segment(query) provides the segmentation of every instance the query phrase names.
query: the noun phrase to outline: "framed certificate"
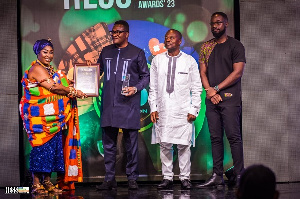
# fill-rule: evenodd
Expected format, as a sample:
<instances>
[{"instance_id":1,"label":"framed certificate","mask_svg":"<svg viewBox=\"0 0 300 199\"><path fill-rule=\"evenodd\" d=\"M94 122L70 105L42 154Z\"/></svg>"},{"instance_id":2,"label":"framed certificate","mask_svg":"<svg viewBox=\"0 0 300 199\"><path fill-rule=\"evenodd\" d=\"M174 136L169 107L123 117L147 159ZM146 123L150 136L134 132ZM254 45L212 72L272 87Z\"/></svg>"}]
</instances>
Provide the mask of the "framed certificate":
<instances>
[{"instance_id":1,"label":"framed certificate","mask_svg":"<svg viewBox=\"0 0 300 199\"><path fill-rule=\"evenodd\" d=\"M89 65L83 64L75 64L74 67L74 87L79 90L80 90L90 97L95 97L99 96L99 89L100 69L100 65L98 64L93 64Z\"/></svg>"}]
</instances>

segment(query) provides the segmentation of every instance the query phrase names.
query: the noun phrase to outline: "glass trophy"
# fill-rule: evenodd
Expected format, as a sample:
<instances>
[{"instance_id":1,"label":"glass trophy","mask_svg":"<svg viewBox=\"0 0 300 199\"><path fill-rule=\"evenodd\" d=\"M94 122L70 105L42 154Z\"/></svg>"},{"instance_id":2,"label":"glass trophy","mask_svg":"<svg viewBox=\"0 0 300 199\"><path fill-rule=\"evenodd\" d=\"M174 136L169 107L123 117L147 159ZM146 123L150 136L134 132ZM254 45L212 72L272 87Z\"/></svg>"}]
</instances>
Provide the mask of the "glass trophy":
<instances>
[{"instance_id":1,"label":"glass trophy","mask_svg":"<svg viewBox=\"0 0 300 199\"><path fill-rule=\"evenodd\" d=\"M123 91L128 87L129 87L130 74L128 74L124 76L123 75L122 80L123 80L121 94L123 95L127 95L127 93Z\"/></svg>"}]
</instances>

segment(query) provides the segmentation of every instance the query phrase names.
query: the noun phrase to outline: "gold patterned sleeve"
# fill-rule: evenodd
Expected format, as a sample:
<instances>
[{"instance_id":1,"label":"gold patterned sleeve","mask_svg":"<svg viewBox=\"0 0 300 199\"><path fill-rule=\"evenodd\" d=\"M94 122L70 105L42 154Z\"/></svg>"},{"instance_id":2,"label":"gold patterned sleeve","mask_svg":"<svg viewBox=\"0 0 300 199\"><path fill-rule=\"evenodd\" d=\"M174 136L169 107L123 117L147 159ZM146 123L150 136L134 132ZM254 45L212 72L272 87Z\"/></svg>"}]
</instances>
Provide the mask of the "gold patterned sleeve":
<instances>
[{"instance_id":1,"label":"gold patterned sleeve","mask_svg":"<svg viewBox=\"0 0 300 199\"><path fill-rule=\"evenodd\" d=\"M204 63L205 63L205 56L206 58L205 53L205 45L203 44L200 49L199 62L199 64Z\"/></svg>"}]
</instances>

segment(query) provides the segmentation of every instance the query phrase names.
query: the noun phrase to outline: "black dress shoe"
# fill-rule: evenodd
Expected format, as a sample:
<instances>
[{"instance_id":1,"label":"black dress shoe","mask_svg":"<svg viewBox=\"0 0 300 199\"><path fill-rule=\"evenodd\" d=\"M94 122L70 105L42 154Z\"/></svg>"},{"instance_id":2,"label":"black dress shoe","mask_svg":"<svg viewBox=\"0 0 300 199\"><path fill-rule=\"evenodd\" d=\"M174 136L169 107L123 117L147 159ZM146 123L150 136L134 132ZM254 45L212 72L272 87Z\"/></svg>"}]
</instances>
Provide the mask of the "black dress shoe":
<instances>
[{"instance_id":1,"label":"black dress shoe","mask_svg":"<svg viewBox=\"0 0 300 199\"><path fill-rule=\"evenodd\" d=\"M156 187L159 189L171 189L173 186L173 181L165 179L163 179L161 183Z\"/></svg>"},{"instance_id":2,"label":"black dress shoe","mask_svg":"<svg viewBox=\"0 0 300 199\"><path fill-rule=\"evenodd\" d=\"M240 175L235 175L231 176L228 180L228 186L229 188L233 188L238 187L240 180Z\"/></svg>"},{"instance_id":3,"label":"black dress shoe","mask_svg":"<svg viewBox=\"0 0 300 199\"><path fill-rule=\"evenodd\" d=\"M138 185L136 181L134 180L129 180L128 183L128 187L131 191L132 190L138 189Z\"/></svg>"},{"instance_id":4,"label":"black dress shoe","mask_svg":"<svg viewBox=\"0 0 300 199\"><path fill-rule=\"evenodd\" d=\"M224 186L224 181L222 176L219 176L215 173L213 173L213 174L206 182L202 184L196 185L196 188L223 188Z\"/></svg>"},{"instance_id":5,"label":"black dress shoe","mask_svg":"<svg viewBox=\"0 0 300 199\"><path fill-rule=\"evenodd\" d=\"M234 166L232 166L232 167L225 171L224 173L228 180L229 180L235 175L234 172Z\"/></svg>"},{"instance_id":6,"label":"black dress shoe","mask_svg":"<svg viewBox=\"0 0 300 199\"><path fill-rule=\"evenodd\" d=\"M117 183L114 179L113 181L105 181L100 185L96 186L96 189L99 190L109 190L117 188Z\"/></svg>"},{"instance_id":7,"label":"black dress shoe","mask_svg":"<svg viewBox=\"0 0 300 199\"><path fill-rule=\"evenodd\" d=\"M188 190L186 189L191 189L192 187L191 181L189 179L185 179L181 181L181 189Z\"/></svg>"}]
</instances>

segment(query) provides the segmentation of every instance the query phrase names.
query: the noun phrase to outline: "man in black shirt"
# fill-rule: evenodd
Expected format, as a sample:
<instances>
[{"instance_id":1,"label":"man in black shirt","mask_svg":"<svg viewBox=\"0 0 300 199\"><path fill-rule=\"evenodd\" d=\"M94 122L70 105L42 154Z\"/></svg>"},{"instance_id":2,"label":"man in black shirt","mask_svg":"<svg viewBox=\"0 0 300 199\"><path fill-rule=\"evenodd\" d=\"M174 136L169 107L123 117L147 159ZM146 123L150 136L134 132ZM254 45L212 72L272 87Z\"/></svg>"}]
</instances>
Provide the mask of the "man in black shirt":
<instances>
[{"instance_id":1,"label":"man in black shirt","mask_svg":"<svg viewBox=\"0 0 300 199\"><path fill-rule=\"evenodd\" d=\"M200 59L200 73L203 86L206 91L206 112L209 128L212 147L213 165L213 175L204 183L197 186L197 188L203 188L224 186L223 173L224 146L223 141L224 130L230 144L234 167L234 176L229 181L229 185L235 185L239 179L241 173L244 169L243 147L240 129L241 99L241 79L246 61L245 56L245 50L243 45L237 40L227 35L226 30L228 26L228 19L226 14L221 12L215 12L211 18L211 32L215 38L212 39L204 43L201 48Z\"/></svg>"}]
</instances>

